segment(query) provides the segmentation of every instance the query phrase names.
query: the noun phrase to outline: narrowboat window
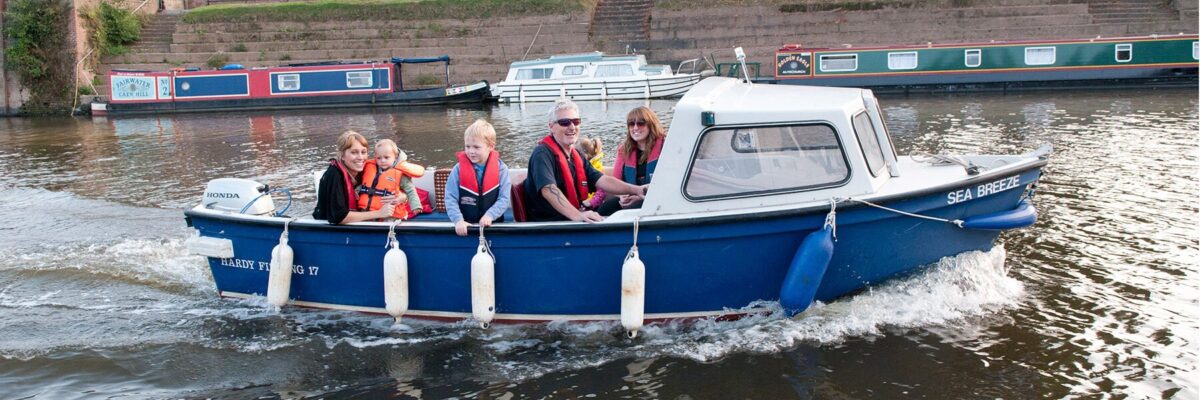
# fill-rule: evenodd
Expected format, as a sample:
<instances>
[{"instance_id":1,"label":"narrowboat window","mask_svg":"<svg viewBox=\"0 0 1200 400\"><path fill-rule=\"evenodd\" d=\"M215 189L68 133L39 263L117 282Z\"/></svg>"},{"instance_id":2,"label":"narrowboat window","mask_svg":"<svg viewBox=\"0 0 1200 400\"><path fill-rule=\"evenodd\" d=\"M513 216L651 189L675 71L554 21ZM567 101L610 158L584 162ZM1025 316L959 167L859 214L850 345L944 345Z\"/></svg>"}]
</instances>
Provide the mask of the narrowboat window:
<instances>
[{"instance_id":1,"label":"narrowboat window","mask_svg":"<svg viewBox=\"0 0 1200 400\"><path fill-rule=\"evenodd\" d=\"M594 77L620 77L633 76L634 74L632 66L625 64L619 64L615 65L602 65L598 66Z\"/></svg>"},{"instance_id":2,"label":"narrowboat window","mask_svg":"<svg viewBox=\"0 0 1200 400\"><path fill-rule=\"evenodd\" d=\"M346 73L346 84L348 88L364 88L372 86L372 71L355 71Z\"/></svg>"},{"instance_id":3,"label":"narrowboat window","mask_svg":"<svg viewBox=\"0 0 1200 400\"><path fill-rule=\"evenodd\" d=\"M277 84L280 91L295 91L300 89L300 79L299 74L282 74L277 76Z\"/></svg>"},{"instance_id":4,"label":"narrowboat window","mask_svg":"<svg viewBox=\"0 0 1200 400\"><path fill-rule=\"evenodd\" d=\"M966 49L965 52L965 67L977 67L981 65L981 49Z\"/></svg>"},{"instance_id":5,"label":"narrowboat window","mask_svg":"<svg viewBox=\"0 0 1200 400\"><path fill-rule=\"evenodd\" d=\"M524 69L519 69L516 79L519 80L542 79L550 78L553 68L526 68Z\"/></svg>"},{"instance_id":6,"label":"narrowboat window","mask_svg":"<svg viewBox=\"0 0 1200 400\"><path fill-rule=\"evenodd\" d=\"M820 68L822 72L853 71L857 69L857 54L844 54L840 55L820 55Z\"/></svg>"},{"instance_id":7,"label":"narrowboat window","mask_svg":"<svg viewBox=\"0 0 1200 400\"><path fill-rule=\"evenodd\" d=\"M713 129L704 133L685 180L685 194L689 199L698 200L777 192L789 192L814 189L842 184L849 179L849 170L845 154L833 128L829 125L813 123L800 125Z\"/></svg>"},{"instance_id":8,"label":"narrowboat window","mask_svg":"<svg viewBox=\"0 0 1200 400\"><path fill-rule=\"evenodd\" d=\"M915 69L918 64L918 56L916 52L898 52L896 53L888 53L888 68L892 70L898 70Z\"/></svg>"},{"instance_id":9,"label":"narrowboat window","mask_svg":"<svg viewBox=\"0 0 1200 400\"><path fill-rule=\"evenodd\" d=\"M1200 42L1194 42L1193 41L1192 50L1193 59L1200 60Z\"/></svg>"},{"instance_id":10,"label":"narrowboat window","mask_svg":"<svg viewBox=\"0 0 1200 400\"><path fill-rule=\"evenodd\" d=\"M879 171L886 166L881 146L879 142L871 120L866 112L861 112L853 117L852 123L869 170L872 176L876 176Z\"/></svg>"},{"instance_id":11,"label":"narrowboat window","mask_svg":"<svg viewBox=\"0 0 1200 400\"><path fill-rule=\"evenodd\" d=\"M1132 44L1117 44L1115 47L1115 57L1117 62L1129 62L1132 58Z\"/></svg>"},{"instance_id":12,"label":"narrowboat window","mask_svg":"<svg viewBox=\"0 0 1200 400\"><path fill-rule=\"evenodd\" d=\"M582 65L572 65L568 66L565 66L562 73L563 76L575 76L582 75L584 68Z\"/></svg>"},{"instance_id":13,"label":"narrowboat window","mask_svg":"<svg viewBox=\"0 0 1200 400\"><path fill-rule=\"evenodd\" d=\"M1031 47L1025 49L1025 65L1050 65L1055 63L1055 59L1056 47Z\"/></svg>"}]
</instances>

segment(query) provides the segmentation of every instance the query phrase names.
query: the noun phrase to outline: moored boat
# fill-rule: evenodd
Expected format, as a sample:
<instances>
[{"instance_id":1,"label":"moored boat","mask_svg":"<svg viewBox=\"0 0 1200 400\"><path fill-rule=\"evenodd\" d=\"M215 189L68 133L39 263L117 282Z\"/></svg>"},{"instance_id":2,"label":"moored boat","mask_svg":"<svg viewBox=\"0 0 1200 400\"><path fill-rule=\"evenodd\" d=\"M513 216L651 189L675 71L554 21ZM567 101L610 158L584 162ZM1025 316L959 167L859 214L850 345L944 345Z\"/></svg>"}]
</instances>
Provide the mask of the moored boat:
<instances>
[{"instance_id":1,"label":"moored boat","mask_svg":"<svg viewBox=\"0 0 1200 400\"><path fill-rule=\"evenodd\" d=\"M488 93L488 83L484 81L463 85L449 85L449 57L443 56L431 58L394 58L387 61L333 62L244 69L241 65L227 65L217 70L201 70L197 68L178 68L167 71L111 71L108 77L110 89L107 102L99 102L91 104L91 113L95 116L127 114L315 108L389 106L416 106L483 102ZM446 87L405 89L402 77L403 64L444 63Z\"/></svg>"},{"instance_id":2,"label":"moored boat","mask_svg":"<svg viewBox=\"0 0 1200 400\"><path fill-rule=\"evenodd\" d=\"M336 225L310 219L274 216L273 203L253 181L229 190L211 184L203 202L185 212L188 224L199 232L188 247L208 259L220 295L244 298L265 295L276 281L268 277L281 234L294 253L287 304L425 318L495 322L619 320L632 333L645 321L687 318L722 318L763 311L760 301L778 301L787 312L801 312L814 301L828 301L958 253L990 249L1001 230L1032 225L1036 218L1030 197L1048 158L1048 147L1020 155L971 155L925 158L896 155L876 99L869 90L756 84L725 78L709 78L700 83L678 102L650 190L642 209L622 210L600 223L522 222L521 201L514 201L513 222L499 223L474 237L458 237L443 213L395 224L376 222ZM384 244L395 244L405 255L403 280L394 276L395 256ZM493 262L489 280L474 273L481 251ZM436 173L428 173L416 184L438 194ZM404 307L394 307L397 292L402 287ZM513 181L523 180L522 170L514 170ZM645 264L640 282L637 261Z\"/></svg>"},{"instance_id":3,"label":"moored boat","mask_svg":"<svg viewBox=\"0 0 1200 400\"><path fill-rule=\"evenodd\" d=\"M874 47L806 48L800 45L785 45L776 52L774 78L770 83L829 86L862 87L888 91L937 91L944 90L1085 87L1109 87L1123 85L1196 86L1200 48L1196 34L1163 35L1062 40L996 41L984 43L935 44Z\"/></svg>"},{"instance_id":4,"label":"moored boat","mask_svg":"<svg viewBox=\"0 0 1200 400\"><path fill-rule=\"evenodd\" d=\"M564 97L576 100L607 100L660 98L680 96L700 80L702 76L694 71L698 60L687 60L675 71L668 65L648 65L644 55L607 56L600 52L577 54L557 55L542 59L513 62L504 80L492 87L492 94L502 102L545 102ZM681 72L689 64L693 71L688 73Z\"/></svg>"}]
</instances>

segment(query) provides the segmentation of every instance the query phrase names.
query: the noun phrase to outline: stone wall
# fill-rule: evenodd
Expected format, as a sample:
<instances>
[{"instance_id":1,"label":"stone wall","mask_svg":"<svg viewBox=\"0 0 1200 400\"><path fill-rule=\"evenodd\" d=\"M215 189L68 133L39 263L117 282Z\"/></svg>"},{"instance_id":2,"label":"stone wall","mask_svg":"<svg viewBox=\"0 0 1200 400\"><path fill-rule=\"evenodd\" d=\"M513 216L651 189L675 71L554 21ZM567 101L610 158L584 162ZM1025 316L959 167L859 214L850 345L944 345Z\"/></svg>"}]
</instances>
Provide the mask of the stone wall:
<instances>
[{"instance_id":1,"label":"stone wall","mask_svg":"<svg viewBox=\"0 0 1200 400\"><path fill-rule=\"evenodd\" d=\"M446 54L452 58L452 83L461 83L484 79L495 83L503 78L511 61L598 50L622 51L627 43L652 61L671 64L711 53L720 62L732 61L732 47L743 46L751 61L769 65L774 51L784 44L801 43L809 47L835 47L925 43L986 42L990 40L1060 39L1196 32L1195 0L1086 0L969 0L964 7L924 6L918 1L912 6L874 10L790 12L778 6L712 7L676 10L643 7L647 0L606 0L598 3L616 9L613 19L626 13L649 13L647 31L636 35L594 28L591 13L468 20L397 21L381 20L312 22L169 23L158 40L144 34L145 45L134 46L135 53L106 59L96 72L102 74L111 69L162 70L182 66L207 68L211 60L223 60L249 67L336 60L384 60L394 57L424 57ZM441 70L411 73L406 65L405 78L441 76ZM160 26L168 16L155 16Z\"/></svg>"}]
</instances>

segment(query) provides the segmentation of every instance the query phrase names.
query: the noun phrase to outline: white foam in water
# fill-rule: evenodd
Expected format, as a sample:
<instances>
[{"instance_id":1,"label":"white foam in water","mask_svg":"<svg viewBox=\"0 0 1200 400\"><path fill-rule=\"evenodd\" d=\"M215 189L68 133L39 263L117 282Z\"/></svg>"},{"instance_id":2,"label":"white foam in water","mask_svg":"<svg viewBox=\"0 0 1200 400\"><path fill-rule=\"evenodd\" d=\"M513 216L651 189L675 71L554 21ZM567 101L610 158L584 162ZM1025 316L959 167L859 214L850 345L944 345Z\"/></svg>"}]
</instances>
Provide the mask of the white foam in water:
<instances>
[{"instance_id":1,"label":"white foam in water","mask_svg":"<svg viewBox=\"0 0 1200 400\"><path fill-rule=\"evenodd\" d=\"M501 375L503 379L523 380L556 371L581 369L623 358L651 358L671 356L709 362L737 353L771 353L785 351L802 344L822 346L854 339L883 335L886 330L924 328L935 331L951 323L960 329L971 329L989 314L1018 304L1025 290L1020 282L1006 275L1005 251L1000 245L988 252L970 252L946 258L918 273L827 304L816 303L807 311L793 318L786 318L776 302L764 303L749 306L774 310L768 314L753 314L736 321L707 320L646 325L638 340L628 341L621 336L619 324L614 322L592 323L554 323L538 328L546 331L503 332L480 338L488 342L485 347L496 353L513 356L523 352L535 353L526 362L498 361L494 368L480 368ZM543 336L564 336L550 339Z\"/></svg>"}]
</instances>

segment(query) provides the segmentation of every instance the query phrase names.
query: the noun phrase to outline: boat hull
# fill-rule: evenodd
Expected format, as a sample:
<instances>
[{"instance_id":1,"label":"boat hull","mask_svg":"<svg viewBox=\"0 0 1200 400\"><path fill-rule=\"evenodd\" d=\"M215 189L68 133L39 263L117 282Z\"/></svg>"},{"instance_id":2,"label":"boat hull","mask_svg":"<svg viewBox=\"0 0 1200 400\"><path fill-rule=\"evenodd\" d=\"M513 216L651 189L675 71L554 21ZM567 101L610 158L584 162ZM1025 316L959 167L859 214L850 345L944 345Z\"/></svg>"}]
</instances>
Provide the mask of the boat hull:
<instances>
[{"instance_id":1,"label":"boat hull","mask_svg":"<svg viewBox=\"0 0 1200 400\"><path fill-rule=\"evenodd\" d=\"M680 96L693 86L701 79L698 74L681 74L679 75L657 78L596 81L587 82L571 81L521 83L503 82L497 85L493 92L500 102L550 102L562 97L578 100L609 100L663 98Z\"/></svg>"},{"instance_id":2,"label":"boat hull","mask_svg":"<svg viewBox=\"0 0 1200 400\"><path fill-rule=\"evenodd\" d=\"M1197 67L1177 67L1099 68L1004 72L948 73L839 77L816 77L804 79L762 79L757 82L772 84L788 84L814 86L857 87L872 89L876 93L906 93L976 91L1008 91L1103 88L1108 89L1126 87L1195 87L1198 81Z\"/></svg>"},{"instance_id":3,"label":"boat hull","mask_svg":"<svg viewBox=\"0 0 1200 400\"><path fill-rule=\"evenodd\" d=\"M170 113L207 112L237 110L242 111L261 110L333 108L359 107L422 106L437 105L481 103L485 101L489 93L489 86L485 80L473 84L448 88L438 88L378 93L296 96L282 97L178 101L92 104L93 116Z\"/></svg>"},{"instance_id":4,"label":"boat hull","mask_svg":"<svg viewBox=\"0 0 1200 400\"><path fill-rule=\"evenodd\" d=\"M642 222L637 247L646 266L645 315L647 320L724 317L759 311L749 307L760 301L776 301L793 255L805 236L822 226L829 207L814 207L745 215ZM620 320L621 264L632 242L633 226L629 224L502 224L486 231L495 260L496 322ZM837 238L833 255L814 299L828 301L964 251L989 250L1000 231L963 229L952 224L908 217L871 206L847 204L837 209ZM292 305L384 313L383 261L387 226L332 226L318 222L296 223L290 225L289 240L295 254L291 291ZM400 247L408 256L409 310L405 317L458 320L471 318L470 265L478 244L478 237L457 237L450 226L418 226L414 224L397 228ZM189 223L201 236L232 240L234 257L208 259L217 288L224 297L257 297L266 293L271 251L282 230L282 218L247 218L195 208L186 213ZM951 220L1015 209L1028 188L1040 177L1040 166L1009 174L1019 176L1019 186L968 201L949 203L955 192L996 179L989 176L903 198L881 199L888 207Z\"/></svg>"}]
</instances>

